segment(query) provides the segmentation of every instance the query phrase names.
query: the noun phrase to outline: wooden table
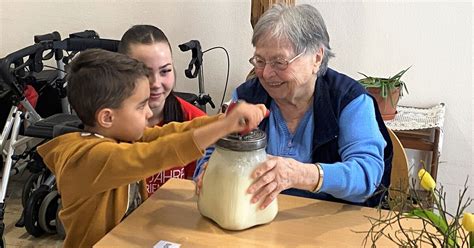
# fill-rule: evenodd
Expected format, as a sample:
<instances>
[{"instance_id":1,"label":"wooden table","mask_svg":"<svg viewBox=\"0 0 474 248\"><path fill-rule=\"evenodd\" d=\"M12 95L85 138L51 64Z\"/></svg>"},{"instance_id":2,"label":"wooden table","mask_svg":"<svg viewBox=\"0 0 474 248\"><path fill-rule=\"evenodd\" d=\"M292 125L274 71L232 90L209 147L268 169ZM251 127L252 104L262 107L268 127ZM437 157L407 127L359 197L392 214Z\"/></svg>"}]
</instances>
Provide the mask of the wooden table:
<instances>
[{"instance_id":1,"label":"wooden table","mask_svg":"<svg viewBox=\"0 0 474 248\"><path fill-rule=\"evenodd\" d=\"M365 216L379 216L376 209L284 195L278 196L279 206L279 213L273 222L241 231L229 231L222 229L212 221L201 216L197 208L197 198L194 193L194 182L187 180L171 179L121 223L97 243L94 247L151 247L161 240L182 244L181 247L337 247L361 247L365 234L353 231L367 231L371 225ZM387 240L381 240L377 243L377 247L395 247Z\"/></svg>"}]
</instances>

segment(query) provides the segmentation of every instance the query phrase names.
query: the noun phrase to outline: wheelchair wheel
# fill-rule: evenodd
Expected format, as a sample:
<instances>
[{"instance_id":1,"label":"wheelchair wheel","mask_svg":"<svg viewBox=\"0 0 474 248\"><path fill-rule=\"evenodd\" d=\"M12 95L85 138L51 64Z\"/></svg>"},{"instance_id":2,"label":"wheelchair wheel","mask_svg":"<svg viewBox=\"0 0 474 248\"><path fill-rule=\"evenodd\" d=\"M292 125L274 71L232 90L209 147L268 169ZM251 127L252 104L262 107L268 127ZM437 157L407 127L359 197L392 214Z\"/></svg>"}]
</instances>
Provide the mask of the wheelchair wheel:
<instances>
[{"instance_id":1,"label":"wheelchair wheel","mask_svg":"<svg viewBox=\"0 0 474 248\"><path fill-rule=\"evenodd\" d=\"M58 206L56 214L56 227L57 233L60 238L64 240L66 236L66 233L63 225L62 222L59 217L59 212L62 208L61 199L61 197L59 197L58 204Z\"/></svg>"},{"instance_id":2,"label":"wheelchair wheel","mask_svg":"<svg viewBox=\"0 0 474 248\"><path fill-rule=\"evenodd\" d=\"M39 209L38 220L39 226L47 233L53 234L56 233L56 214L58 207L59 195L56 189L47 194L41 204Z\"/></svg>"},{"instance_id":3,"label":"wheelchair wheel","mask_svg":"<svg viewBox=\"0 0 474 248\"><path fill-rule=\"evenodd\" d=\"M33 192L42 184L45 178L45 176L41 173L32 173L28 178L22 189L22 205L25 209L28 199L32 193Z\"/></svg>"},{"instance_id":4,"label":"wheelchair wheel","mask_svg":"<svg viewBox=\"0 0 474 248\"><path fill-rule=\"evenodd\" d=\"M41 185L38 189L33 192L28 199L27 203L25 207L25 217L24 222L27 232L35 237L40 237L45 231L40 227L38 219L39 219L39 211L41 204L43 200L48 194L50 191L47 185Z\"/></svg>"}]
</instances>

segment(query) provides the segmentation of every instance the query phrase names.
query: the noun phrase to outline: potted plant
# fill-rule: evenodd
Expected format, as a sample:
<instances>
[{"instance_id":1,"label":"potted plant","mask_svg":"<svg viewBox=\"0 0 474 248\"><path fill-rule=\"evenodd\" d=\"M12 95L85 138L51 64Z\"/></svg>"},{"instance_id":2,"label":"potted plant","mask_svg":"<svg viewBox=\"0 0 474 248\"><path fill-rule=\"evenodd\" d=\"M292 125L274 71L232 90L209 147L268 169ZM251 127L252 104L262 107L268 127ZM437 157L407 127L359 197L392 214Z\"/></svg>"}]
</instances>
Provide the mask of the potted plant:
<instances>
[{"instance_id":1,"label":"potted plant","mask_svg":"<svg viewBox=\"0 0 474 248\"><path fill-rule=\"evenodd\" d=\"M403 96L404 91L408 92L405 82L401 80L401 77L409 70L411 66L399 72L395 75L387 78L367 76L366 74L360 72L358 73L366 77L359 80L359 81L376 100L380 111L384 120L390 120L394 118L396 114L396 107L400 97Z\"/></svg>"}]
</instances>

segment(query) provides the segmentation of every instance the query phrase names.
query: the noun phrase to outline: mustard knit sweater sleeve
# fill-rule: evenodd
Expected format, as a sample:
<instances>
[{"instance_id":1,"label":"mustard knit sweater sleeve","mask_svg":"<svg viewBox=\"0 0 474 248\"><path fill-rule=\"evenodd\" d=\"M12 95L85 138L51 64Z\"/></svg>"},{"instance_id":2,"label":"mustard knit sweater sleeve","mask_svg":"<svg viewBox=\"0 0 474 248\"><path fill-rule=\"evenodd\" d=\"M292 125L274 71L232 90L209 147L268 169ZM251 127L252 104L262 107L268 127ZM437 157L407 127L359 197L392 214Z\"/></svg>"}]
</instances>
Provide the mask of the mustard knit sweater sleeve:
<instances>
[{"instance_id":1,"label":"mustard knit sweater sleeve","mask_svg":"<svg viewBox=\"0 0 474 248\"><path fill-rule=\"evenodd\" d=\"M45 163L54 173L62 191L74 191L83 195L77 197L85 197L125 185L135 181L139 181L160 171L168 169L178 165L184 165L201 157L203 153L196 144L193 138L193 128L198 127L217 120L219 116L198 118L188 122L180 123L171 123L162 127L151 128L146 130L142 141L133 143L120 142L107 138L100 138L93 135L84 137L79 133L72 133L60 136L39 147L38 151ZM83 191L77 192L78 186L83 187ZM61 183L65 179L69 183Z\"/></svg>"},{"instance_id":2,"label":"mustard knit sweater sleeve","mask_svg":"<svg viewBox=\"0 0 474 248\"><path fill-rule=\"evenodd\" d=\"M158 137L172 133L182 132L187 131L193 128L200 127L218 120L221 115L209 116L203 116L195 118L189 121L183 122L171 122L161 127L155 127L146 129L142 138L142 141L146 142L151 140L155 140Z\"/></svg>"}]
</instances>

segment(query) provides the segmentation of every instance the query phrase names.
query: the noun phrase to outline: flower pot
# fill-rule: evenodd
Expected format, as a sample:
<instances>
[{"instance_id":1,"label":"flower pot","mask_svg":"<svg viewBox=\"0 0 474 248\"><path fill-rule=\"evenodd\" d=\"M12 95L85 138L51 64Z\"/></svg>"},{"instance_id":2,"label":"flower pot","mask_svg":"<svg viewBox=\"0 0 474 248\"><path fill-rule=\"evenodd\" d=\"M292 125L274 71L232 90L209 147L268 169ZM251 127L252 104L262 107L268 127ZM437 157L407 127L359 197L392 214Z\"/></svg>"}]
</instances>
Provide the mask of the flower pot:
<instances>
[{"instance_id":1,"label":"flower pot","mask_svg":"<svg viewBox=\"0 0 474 248\"><path fill-rule=\"evenodd\" d=\"M367 90L376 100L378 106L382 116L383 120L392 120L395 116L397 112L396 109L397 104L399 100L400 92L400 88L396 88L391 91L389 96L388 94L386 98L381 97L380 88L374 88L368 87Z\"/></svg>"}]
</instances>

